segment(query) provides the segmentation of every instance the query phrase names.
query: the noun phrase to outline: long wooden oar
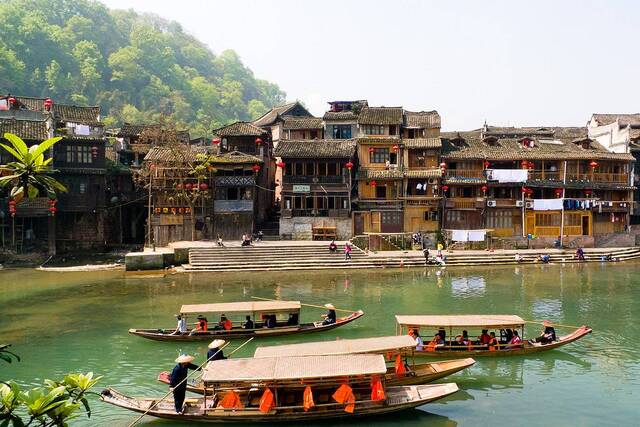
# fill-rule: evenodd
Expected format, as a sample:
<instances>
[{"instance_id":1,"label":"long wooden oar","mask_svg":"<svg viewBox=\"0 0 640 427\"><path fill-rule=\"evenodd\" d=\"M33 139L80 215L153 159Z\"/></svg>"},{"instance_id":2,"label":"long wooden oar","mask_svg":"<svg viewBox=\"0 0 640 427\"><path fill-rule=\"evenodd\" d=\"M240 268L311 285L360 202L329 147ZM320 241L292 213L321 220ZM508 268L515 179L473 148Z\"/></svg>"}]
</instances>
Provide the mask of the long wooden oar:
<instances>
[{"instance_id":1,"label":"long wooden oar","mask_svg":"<svg viewBox=\"0 0 640 427\"><path fill-rule=\"evenodd\" d=\"M324 306L309 304L304 303L299 303L303 306L306 306L315 308L326 309L326 307ZM251 296L251 298L260 300L269 301L278 301L278 300L266 298L259 297L255 296ZM354 310L338 309L336 307L335 311L343 312L348 313L353 313L357 311L358 310Z\"/></svg>"},{"instance_id":2,"label":"long wooden oar","mask_svg":"<svg viewBox=\"0 0 640 427\"><path fill-rule=\"evenodd\" d=\"M559 324L552 322L551 321L551 325L555 327L559 327L573 329L578 329L582 327L583 326L576 326ZM543 322L525 320L525 323L536 324L543 325Z\"/></svg>"},{"instance_id":3,"label":"long wooden oar","mask_svg":"<svg viewBox=\"0 0 640 427\"><path fill-rule=\"evenodd\" d=\"M160 399L152 404L147 410L131 423L128 427L131 427L138 423L139 421L161 402L174 392L171 390ZM229 341L222 346L209 358L197 368L200 369L228 345L229 345ZM253 336L246 341L230 353L229 353L227 357L232 355L241 348L254 339ZM180 385L189 379L198 370L194 370L191 374L187 375L188 376L175 387Z\"/></svg>"}]
</instances>

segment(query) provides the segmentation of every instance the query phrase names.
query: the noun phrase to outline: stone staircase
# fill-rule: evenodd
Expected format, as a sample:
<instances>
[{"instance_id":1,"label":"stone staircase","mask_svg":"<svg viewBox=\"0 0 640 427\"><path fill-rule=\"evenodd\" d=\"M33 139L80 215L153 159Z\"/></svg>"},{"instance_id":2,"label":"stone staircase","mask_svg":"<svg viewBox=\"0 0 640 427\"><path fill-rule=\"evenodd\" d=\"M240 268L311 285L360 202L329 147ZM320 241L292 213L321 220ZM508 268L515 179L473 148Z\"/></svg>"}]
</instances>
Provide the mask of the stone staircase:
<instances>
[{"instance_id":1,"label":"stone staircase","mask_svg":"<svg viewBox=\"0 0 640 427\"><path fill-rule=\"evenodd\" d=\"M314 242L310 241L272 244L268 242L259 243L250 247L198 247L189 249L189 262L178 269L186 272L209 271L223 272L297 270L344 269L425 267L424 256L418 251L367 254L353 246L352 260L344 260L343 245L338 244L338 254L329 254L328 242ZM461 252L445 253L447 266L466 266L491 264L516 265L514 258L516 251L500 252L478 251L459 251ZM640 258L640 247L623 248L585 249L586 262L599 262L602 255L610 254L621 261ZM562 250L519 251L524 260L521 264L532 264L539 254L545 253L550 255L551 263L567 263L578 262L572 258L575 250ZM435 249L430 254L435 255Z\"/></svg>"}]
</instances>

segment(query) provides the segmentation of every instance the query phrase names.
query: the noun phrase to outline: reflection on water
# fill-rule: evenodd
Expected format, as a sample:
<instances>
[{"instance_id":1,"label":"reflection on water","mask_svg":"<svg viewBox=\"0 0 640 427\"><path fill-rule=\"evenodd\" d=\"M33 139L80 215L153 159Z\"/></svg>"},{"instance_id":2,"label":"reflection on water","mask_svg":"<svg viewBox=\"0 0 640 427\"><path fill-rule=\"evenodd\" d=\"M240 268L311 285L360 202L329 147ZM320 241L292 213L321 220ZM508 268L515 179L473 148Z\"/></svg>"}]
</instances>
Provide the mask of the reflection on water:
<instances>
[{"instance_id":1,"label":"reflection on water","mask_svg":"<svg viewBox=\"0 0 640 427\"><path fill-rule=\"evenodd\" d=\"M268 338L255 343L261 345L395 334L394 314L454 314L459 313L516 314L526 319L548 318L562 324L593 326L594 334L558 350L526 357L482 358L469 369L441 381L456 381L462 391L451 397L415 410L369 420L355 420L348 425L472 425L496 423L497 408L524 417L529 425L549 425L536 415L542 404L554 414L554 423L561 425L633 424L636 420L634 410L640 386L640 331L635 326L640 316L640 280L637 276L638 263L599 265L575 265L457 267L418 269L273 273L169 275L165 277L124 276L122 272L51 273L28 270L0 270L0 342L11 342L24 361L14 365L0 364L0 378L15 378L30 385L78 369L106 375L102 385L110 385L133 395L163 395L167 386L154 381L159 371L172 369L174 357L182 350L193 353L202 362L207 343L172 344L149 341L126 334L130 327L173 327L175 314L181 304L246 300L252 296L301 300L313 304L333 303L339 308L365 310L365 316L352 324L324 334ZM96 402L92 405L95 413L90 421L80 418L74 425L126 425L135 418L128 412ZM321 310L306 307L301 315L304 321L319 319ZM252 344L240 350L238 356L250 356L256 347ZM539 324L526 328L528 337L539 334ZM598 405L582 405L578 414L574 402L598 402ZM177 425L149 419L147 425Z\"/></svg>"}]
</instances>

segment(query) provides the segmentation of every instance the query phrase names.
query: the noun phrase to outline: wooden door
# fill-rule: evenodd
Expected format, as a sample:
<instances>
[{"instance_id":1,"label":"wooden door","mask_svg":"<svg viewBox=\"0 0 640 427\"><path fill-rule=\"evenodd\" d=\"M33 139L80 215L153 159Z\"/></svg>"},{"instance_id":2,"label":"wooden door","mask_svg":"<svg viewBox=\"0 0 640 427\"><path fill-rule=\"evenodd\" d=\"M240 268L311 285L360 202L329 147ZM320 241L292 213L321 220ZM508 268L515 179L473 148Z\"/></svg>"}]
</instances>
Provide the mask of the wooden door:
<instances>
[{"instance_id":1,"label":"wooden door","mask_svg":"<svg viewBox=\"0 0 640 427\"><path fill-rule=\"evenodd\" d=\"M382 232L381 231L381 212L371 212L371 226L370 231L376 233Z\"/></svg>"}]
</instances>

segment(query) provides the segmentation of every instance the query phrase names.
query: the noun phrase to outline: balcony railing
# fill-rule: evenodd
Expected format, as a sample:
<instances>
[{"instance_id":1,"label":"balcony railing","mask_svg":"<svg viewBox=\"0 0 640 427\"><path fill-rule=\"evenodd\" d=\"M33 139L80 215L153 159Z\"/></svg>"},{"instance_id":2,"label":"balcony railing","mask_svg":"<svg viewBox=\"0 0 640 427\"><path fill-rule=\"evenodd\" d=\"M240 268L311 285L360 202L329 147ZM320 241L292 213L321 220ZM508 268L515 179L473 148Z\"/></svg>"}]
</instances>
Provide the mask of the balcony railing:
<instances>
[{"instance_id":1,"label":"balcony railing","mask_svg":"<svg viewBox=\"0 0 640 427\"><path fill-rule=\"evenodd\" d=\"M591 173L567 173L567 181L580 182L589 182L610 183L627 184L629 181L629 174L625 173L601 173L597 172Z\"/></svg>"},{"instance_id":2,"label":"balcony railing","mask_svg":"<svg viewBox=\"0 0 640 427\"><path fill-rule=\"evenodd\" d=\"M516 207L517 201L521 200L519 199L512 199L497 198L493 199L488 199L487 202L487 206L489 206L491 201L495 203L491 203L492 205L495 204L495 207Z\"/></svg>"},{"instance_id":3,"label":"balcony railing","mask_svg":"<svg viewBox=\"0 0 640 427\"><path fill-rule=\"evenodd\" d=\"M450 198L446 199L445 207L452 209L471 209L475 210L476 208L480 208L484 207L484 203L485 203L483 198L477 198L474 197L470 198Z\"/></svg>"},{"instance_id":4,"label":"balcony railing","mask_svg":"<svg viewBox=\"0 0 640 427\"><path fill-rule=\"evenodd\" d=\"M407 196L403 198L407 206L437 206L440 197L434 196L423 195L421 196Z\"/></svg>"},{"instance_id":5,"label":"balcony railing","mask_svg":"<svg viewBox=\"0 0 640 427\"><path fill-rule=\"evenodd\" d=\"M316 184L314 183L323 184L340 184L346 182L346 177L340 175L320 176L314 176L292 175L284 175L283 178L283 183L290 184Z\"/></svg>"},{"instance_id":6,"label":"balcony railing","mask_svg":"<svg viewBox=\"0 0 640 427\"><path fill-rule=\"evenodd\" d=\"M253 211L253 200L214 200L214 212L242 212Z\"/></svg>"},{"instance_id":7,"label":"balcony railing","mask_svg":"<svg viewBox=\"0 0 640 427\"><path fill-rule=\"evenodd\" d=\"M295 217L345 217L345 218L349 216L349 210L345 209L284 209L281 211L282 217L286 218Z\"/></svg>"},{"instance_id":8,"label":"balcony railing","mask_svg":"<svg viewBox=\"0 0 640 427\"><path fill-rule=\"evenodd\" d=\"M458 169L446 170L446 178L481 179L485 178L484 170L478 170Z\"/></svg>"},{"instance_id":9,"label":"balcony railing","mask_svg":"<svg viewBox=\"0 0 640 427\"><path fill-rule=\"evenodd\" d=\"M562 181L563 177L563 173L559 171L539 170L529 170L529 181Z\"/></svg>"},{"instance_id":10,"label":"balcony railing","mask_svg":"<svg viewBox=\"0 0 640 427\"><path fill-rule=\"evenodd\" d=\"M359 208L363 209L398 208L398 209L402 207L402 200L398 200L394 199L395 200L383 199L361 199L358 203Z\"/></svg>"},{"instance_id":11,"label":"balcony railing","mask_svg":"<svg viewBox=\"0 0 640 427\"><path fill-rule=\"evenodd\" d=\"M255 185L255 176L216 176L215 179L215 185L219 187L244 187L251 186Z\"/></svg>"}]
</instances>

